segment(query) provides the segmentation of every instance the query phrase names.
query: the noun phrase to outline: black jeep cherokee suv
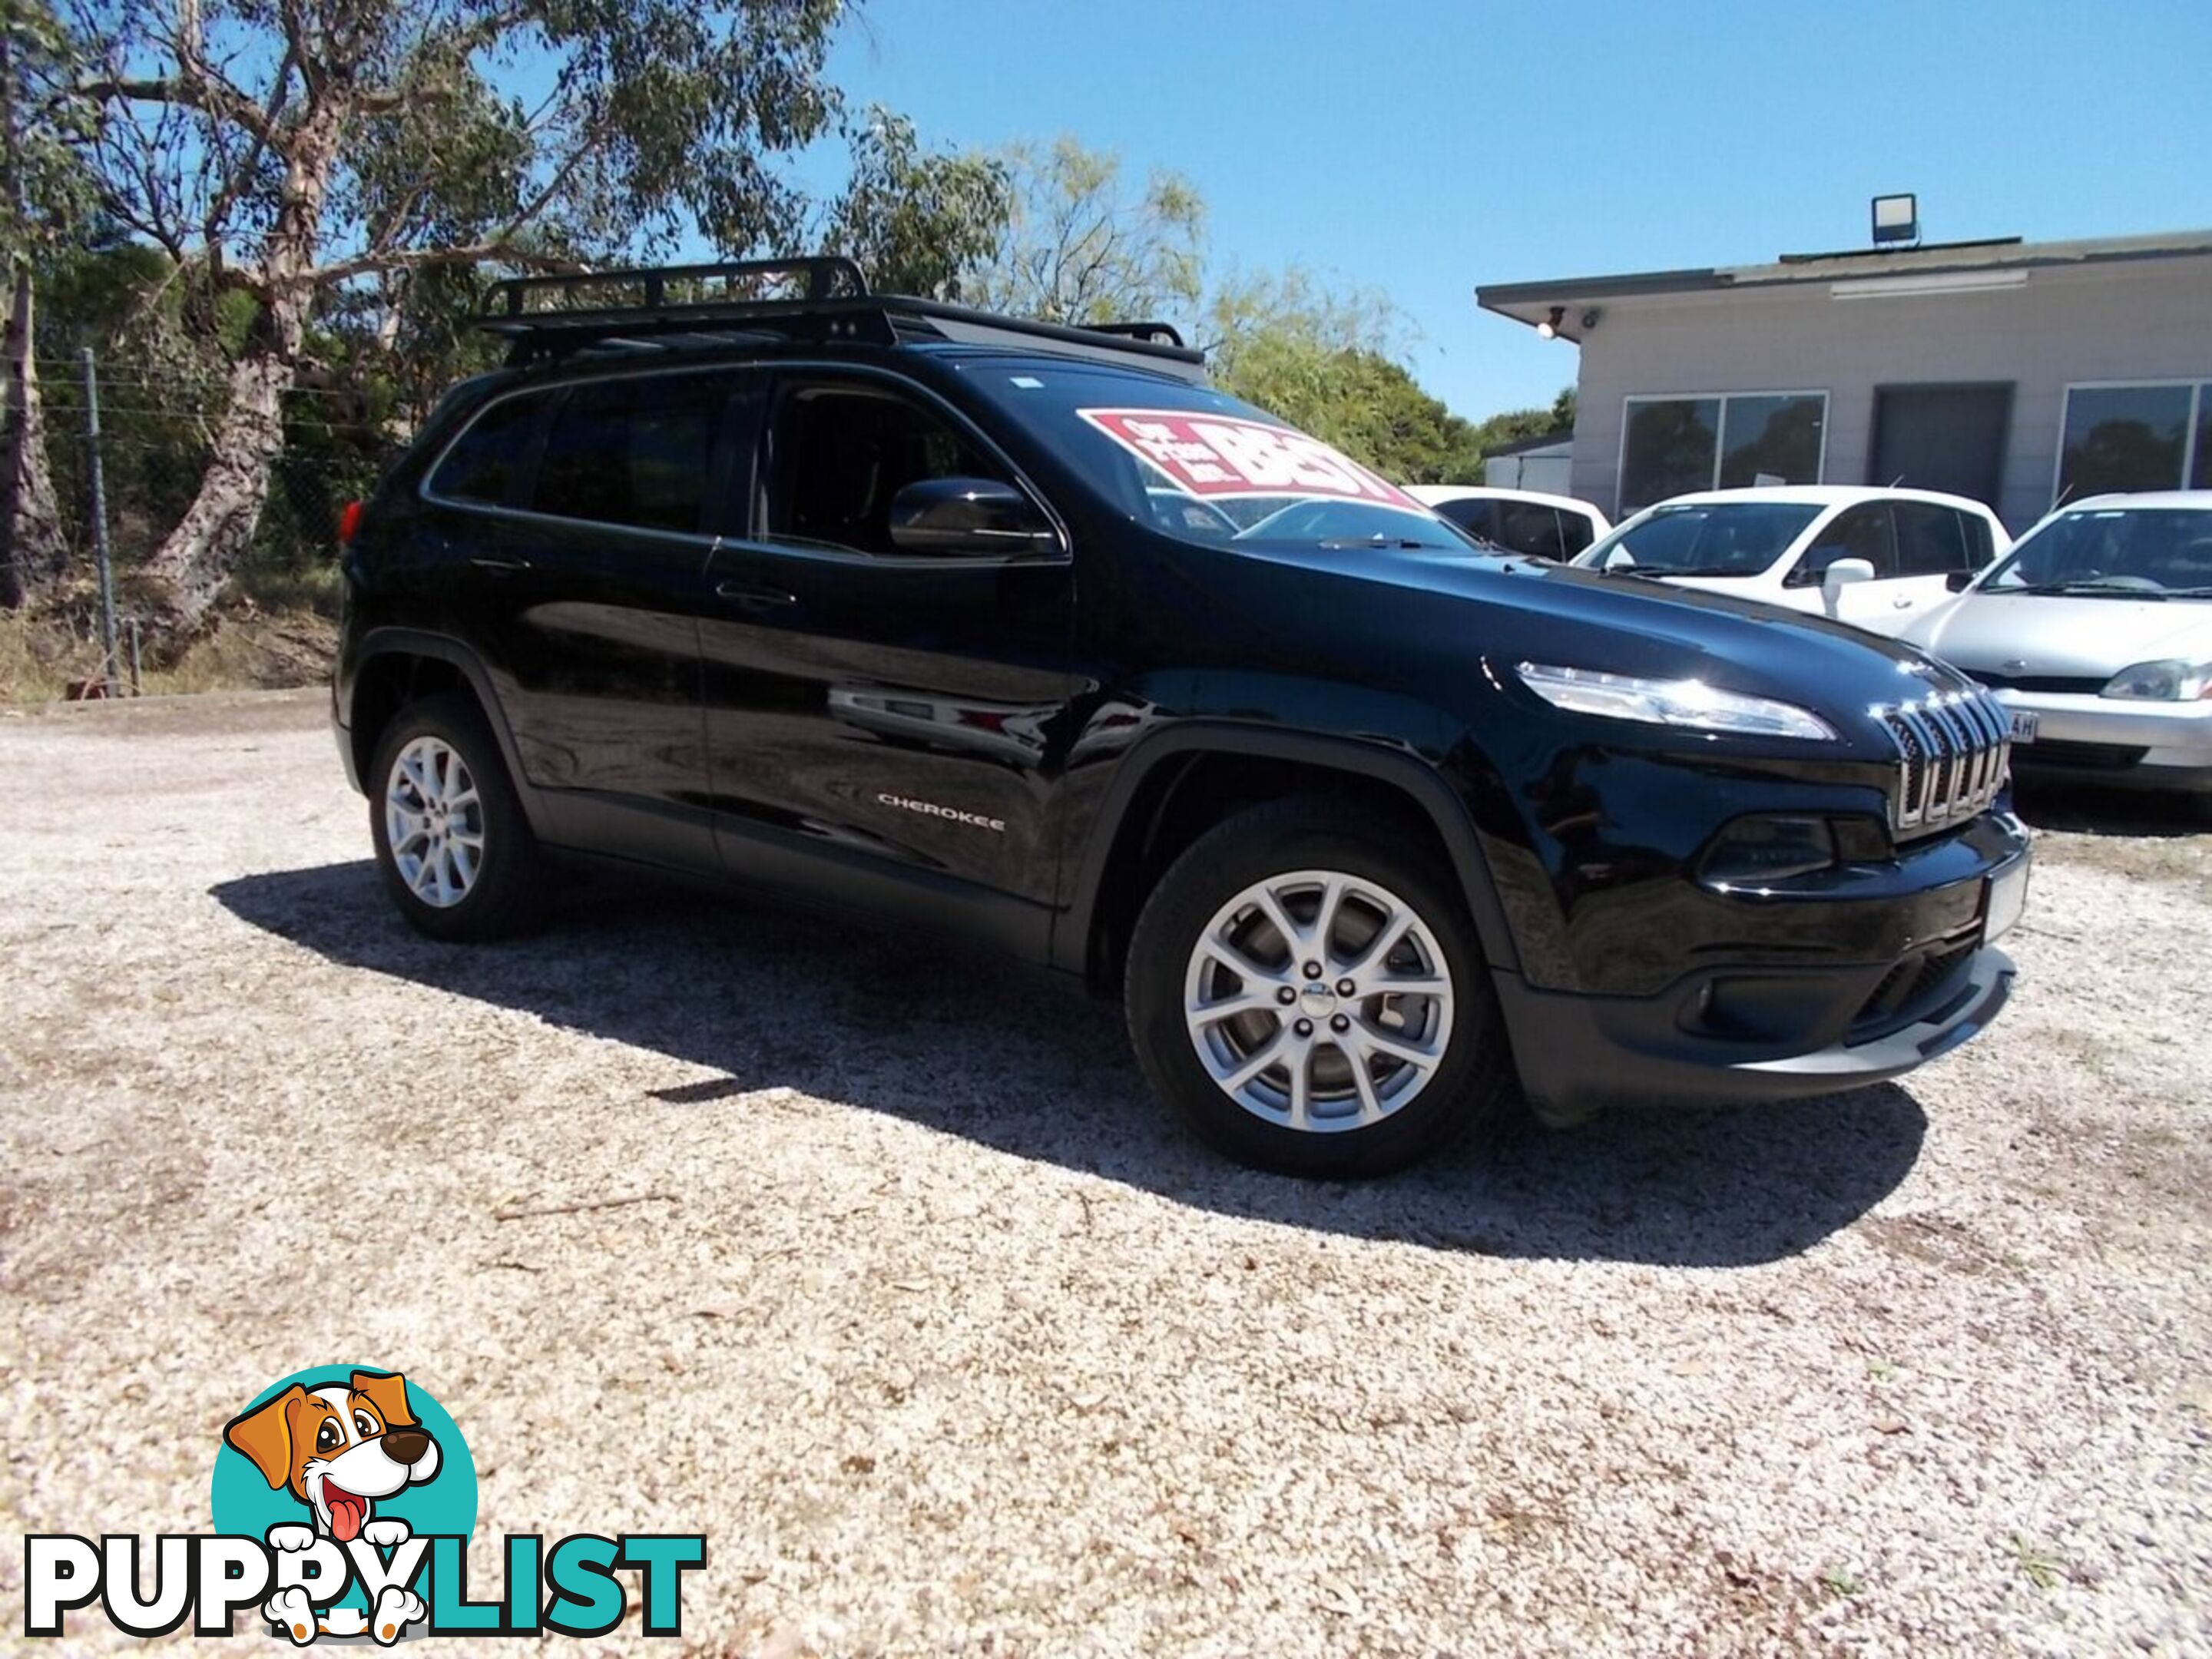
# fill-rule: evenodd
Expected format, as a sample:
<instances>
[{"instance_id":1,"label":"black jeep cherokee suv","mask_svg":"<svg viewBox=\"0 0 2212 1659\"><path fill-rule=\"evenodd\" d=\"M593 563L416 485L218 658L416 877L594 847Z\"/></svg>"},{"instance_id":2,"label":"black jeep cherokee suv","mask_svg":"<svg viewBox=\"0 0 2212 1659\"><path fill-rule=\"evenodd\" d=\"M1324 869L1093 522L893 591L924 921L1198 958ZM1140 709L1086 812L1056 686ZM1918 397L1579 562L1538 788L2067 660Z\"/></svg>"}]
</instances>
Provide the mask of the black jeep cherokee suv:
<instances>
[{"instance_id":1,"label":"black jeep cherokee suv","mask_svg":"<svg viewBox=\"0 0 2212 1659\"><path fill-rule=\"evenodd\" d=\"M1123 994L1136 1051L1154 1087L1217 1147L1253 1164L1326 1175L1385 1170L1498 1114L1517 1079L1540 1118L1564 1123L1610 1103L1809 1095L1894 1076L1972 1037L2002 1008L2014 970L1992 942L2020 915L2030 854L2007 802L2007 718L1970 680L1894 642L1753 604L1498 555L1334 451L1204 386L1198 356L1153 325L1074 331L866 291L848 262L824 260L503 284L483 321L513 338L508 367L456 389L350 529L334 718L392 895L411 922L440 939L483 939L516 928L544 892L547 861L596 859L744 884L953 927ZM775 279L805 284L803 297L759 299Z\"/></svg>"}]
</instances>

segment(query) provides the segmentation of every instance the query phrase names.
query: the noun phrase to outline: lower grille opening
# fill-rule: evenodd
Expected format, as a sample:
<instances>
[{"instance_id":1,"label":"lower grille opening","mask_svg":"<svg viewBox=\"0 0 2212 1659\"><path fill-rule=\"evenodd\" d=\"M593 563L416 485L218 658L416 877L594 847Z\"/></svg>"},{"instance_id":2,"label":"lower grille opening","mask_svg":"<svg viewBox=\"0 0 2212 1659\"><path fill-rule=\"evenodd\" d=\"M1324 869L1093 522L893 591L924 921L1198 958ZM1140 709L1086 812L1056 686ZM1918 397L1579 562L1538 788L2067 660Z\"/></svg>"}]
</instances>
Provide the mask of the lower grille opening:
<instances>
[{"instance_id":1,"label":"lower grille opening","mask_svg":"<svg viewBox=\"0 0 2212 1659\"><path fill-rule=\"evenodd\" d=\"M1863 1042L1907 1024L1939 1006L1963 981L1978 947L1978 936L1970 936L1924 948L1899 960L1883 978L1853 1021L1848 1041Z\"/></svg>"},{"instance_id":2,"label":"lower grille opening","mask_svg":"<svg viewBox=\"0 0 2212 1659\"><path fill-rule=\"evenodd\" d=\"M2016 749L2015 757L2021 764L2033 768L2059 768L2087 771L2122 771L2139 764L2148 752L2148 748L2063 741L2039 741Z\"/></svg>"}]
</instances>

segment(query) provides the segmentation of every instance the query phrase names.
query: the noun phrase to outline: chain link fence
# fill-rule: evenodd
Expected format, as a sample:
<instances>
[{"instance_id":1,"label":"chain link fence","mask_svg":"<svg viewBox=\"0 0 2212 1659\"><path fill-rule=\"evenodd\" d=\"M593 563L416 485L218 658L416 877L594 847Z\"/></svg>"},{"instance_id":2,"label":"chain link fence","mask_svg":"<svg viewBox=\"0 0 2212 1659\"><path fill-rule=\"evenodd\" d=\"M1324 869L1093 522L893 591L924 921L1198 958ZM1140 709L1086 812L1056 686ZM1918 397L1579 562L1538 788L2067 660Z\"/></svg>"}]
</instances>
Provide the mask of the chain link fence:
<instances>
[{"instance_id":1,"label":"chain link fence","mask_svg":"<svg viewBox=\"0 0 2212 1659\"><path fill-rule=\"evenodd\" d=\"M112 695L133 684L134 577L183 520L214 458L228 390L222 376L121 360L35 355L46 446L69 562L52 594L52 611L100 643L101 684L71 684L71 695ZM270 465L265 496L252 542L232 574L232 596L264 609L335 608L337 532L345 504L367 495L406 441L404 430L370 395L353 386L307 385L289 391L283 404L283 443Z\"/></svg>"}]
</instances>

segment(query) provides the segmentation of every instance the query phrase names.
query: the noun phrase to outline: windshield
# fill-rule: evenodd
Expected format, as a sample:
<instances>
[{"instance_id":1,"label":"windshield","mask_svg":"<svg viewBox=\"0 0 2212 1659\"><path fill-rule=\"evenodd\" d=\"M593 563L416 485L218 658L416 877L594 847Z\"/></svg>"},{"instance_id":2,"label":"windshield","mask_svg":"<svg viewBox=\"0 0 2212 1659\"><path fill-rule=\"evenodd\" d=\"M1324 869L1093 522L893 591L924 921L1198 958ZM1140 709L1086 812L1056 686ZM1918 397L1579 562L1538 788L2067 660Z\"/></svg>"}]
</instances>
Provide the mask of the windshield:
<instances>
[{"instance_id":1,"label":"windshield","mask_svg":"<svg viewBox=\"0 0 2212 1659\"><path fill-rule=\"evenodd\" d=\"M1822 510L1817 505L1770 501L1664 504L1648 510L1592 545L1571 562L1577 566L1598 568L1633 568L1656 575L1754 576L1769 568Z\"/></svg>"},{"instance_id":2,"label":"windshield","mask_svg":"<svg viewBox=\"0 0 2212 1659\"><path fill-rule=\"evenodd\" d=\"M1389 482L1330 447L1249 405L1210 388L1089 364L1007 363L986 360L969 366L977 388L1139 521L1186 542L1327 548L1355 556L1362 550L1436 550L1466 554L1492 550Z\"/></svg>"},{"instance_id":3,"label":"windshield","mask_svg":"<svg viewBox=\"0 0 2212 1659\"><path fill-rule=\"evenodd\" d=\"M2119 507L2080 510L2064 514L2028 534L1981 584L1990 592L2212 598L2212 509Z\"/></svg>"}]
</instances>

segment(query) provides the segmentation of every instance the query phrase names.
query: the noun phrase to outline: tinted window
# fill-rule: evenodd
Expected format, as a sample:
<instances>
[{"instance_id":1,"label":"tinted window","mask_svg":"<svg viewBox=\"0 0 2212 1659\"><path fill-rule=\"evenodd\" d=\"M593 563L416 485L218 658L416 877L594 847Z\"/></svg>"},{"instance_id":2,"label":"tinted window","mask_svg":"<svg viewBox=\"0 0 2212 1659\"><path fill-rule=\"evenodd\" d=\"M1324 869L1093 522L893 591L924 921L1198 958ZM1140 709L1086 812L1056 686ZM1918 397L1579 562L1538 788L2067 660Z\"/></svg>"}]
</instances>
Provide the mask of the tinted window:
<instances>
[{"instance_id":1,"label":"tinted window","mask_svg":"<svg viewBox=\"0 0 2212 1659\"><path fill-rule=\"evenodd\" d=\"M1498 502L1499 527L1497 542L1512 552L1554 560L1563 560L1567 555L1558 511L1547 505L1515 501Z\"/></svg>"},{"instance_id":2,"label":"tinted window","mask_svg":"<svg viewBox=\"0 0 2212 1659\"><path fill-rule=\"evenodd\" d=\"M1961 512L1959 516L1966 540L1971 563L1974 568L1980 569L1990 563L1995 554L1994 536L1988 522L1978 515Z\"/></svg>"},{"instance_id":3,"label":"tinted window","mask_svg":"<svg viewBox=\"0 0 2212 1659\"><path fill-rule=\"evenodd\" d=\"M1487 499L1468 498L1437 503L1434 510L1441 516L1484 540L1497 541L1497 532L1493 524L1492 502Z\"/></svg>"},{"instance_id":4,"label":"tinted window","mask_svg":"<svg viewBox=\"0 0 2212 1659\"><path fill-rule=\"evenodd\" d=\"M1900 501L1893 504L1899 573L1906 576L1941 575L1972 568L1960 515L1952 509L1927 503Z\"/></svg>"},{"instance_id":5,"label":"tinted window","mask_svg":"<svg viewBox=\"0 0 2212 1659\"><path fill-rule=\"evenodd\" d=\"M1595 533L1592 520L1577 513L1562 512L1559 515L1563 526L1564 544L1567 556L1571 557L1586 549L1593 540Z\"/></svg>"},{"instance_id":6,"label":"tinted window","mask_svg":"<svg viewBox=\"0 0 2212 1659\"><path fill-rule=\"evenodd\" d=\"M771 437L771 477L767 529L769 538L820 544L884 556L915 557L893 543L889 530L891 501L902 489L915 482L939 477L1005 478L1005 470L941 418L899 395L859 388L817 386L797 389L783 399ZM1205 533L1218 537L1218 529L1209 525Z\"/></svg>"},{"instance_id":7,"label":"tinted window","mask_svg":"<svg viewBox=\"0 0 2212 1659\"><path fill-rule=\"evenodd\" d=\"M1843 558L1863 559L1872 564L1876 579L1893 578L1898 573L1890 506L1885 503L1850 508L1829 524L1806 552L1789 579L1792 583L1817 585L1830 564Z\"/></svg>"},{"instance_id":8,"label":"tinted window","mask_svg":"<svg viewBox=\"0 0 2212 1659\"><path fill-rule=\"evenodd\" d=\"M534 426L545 398L541 395L513 397L490 405L464 432L436 468L429 485L430 493L452 500L492 505L507 505L511 491L524 474Z\"/></svg>"},{"instance_id":9,"label":"tinted window","mask_svg":"<svg viewBox=\"0 0 2212 1659\"><path fill-rule=\"evenodd\" d=\"M1734 396L1724 401L1719 488L1735 488L1771 483L1800 483L1817 481L1820 474L1826 401L1821 396Z\"/></svg>"},{"instance_id":10,"label":"tinted window","mask_svg":"<svg viewBox=\"0 0 2212 1659\"><path fill-rule=\"evenodd\" d=\"M666 532L695 532L701 529L717 427L732 387L726 377L704 374L665 374L584 384L570 388L548 434L532 498L533 510L546 514L611 525Z\"/></svg>"},{"instance_id":11,"label":"tinted window","mask_svg":"<svg viewBox=\"0 0 2212 1659\"><path fill-rule=\"evenodd\" d=\"M2059 490L2062 498L2106 493L2178 489L2181 484L2197 389L2181 385L2073 388L2067 396Z\"/></svg>"},{"instance_id":12,"label":"tinted window","mask_svg":"<svg viewBox=\"0 0 2212 1659\"><path fill-rule=\"evenodd\" d=\"M1632 400L1628 409L1620 498L1623 510L1632 510L1674 495L1711 488L1714 480L1720 411L1719 399Z\"/></svg>"}]
</instances>

